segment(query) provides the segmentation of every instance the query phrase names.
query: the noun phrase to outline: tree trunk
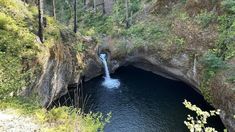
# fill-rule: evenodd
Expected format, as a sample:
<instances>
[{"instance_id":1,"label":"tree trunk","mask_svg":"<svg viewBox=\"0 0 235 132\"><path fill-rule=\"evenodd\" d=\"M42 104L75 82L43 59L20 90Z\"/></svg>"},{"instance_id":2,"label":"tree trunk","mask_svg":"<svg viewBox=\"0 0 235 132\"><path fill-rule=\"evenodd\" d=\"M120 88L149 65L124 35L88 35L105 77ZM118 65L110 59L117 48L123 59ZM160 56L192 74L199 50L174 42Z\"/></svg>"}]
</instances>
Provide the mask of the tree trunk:
<instances>
[{"instance_id":1,"label":"tree trunk","mask_svg":"<svg viewBox=\"0 0 235 132\"><path fill-rule=\"evenodd\" d=\"M74 0L74 31L76 34L77 30L77 0Z\"/></svg>"},{"instance_id":2,"label":"tree trunk","mask_svg":"<svg viewBox=\"0 0 235 132\"><path fill-rule=\"evenodd\" d=\"M85 7L87 3L86 0L83 0L83 4Z\"/></svg>"},{"instance_id":3,"label":"tree trunk","mask_svg":"<svg viewBox=\"0 0 235 132\"><path fill-rule=\"evenodd\" d=\"M93 4L94 12L96 12L96 0L93 0Z\"/></svg>"},{"instance_id":4,"label":"tree trunk","mask_svg":"<svg viewBox=\"0 0 235 132\"><path fill-rule=\"evenodd\" d=\"M39 24L38 35L42 43L44 42L43 33L43 27L44 29L43 24L43 0L38 0L38 11L39 15L38 13Z\"/></svg>"},{"instance_id":5,"label":"tree trunk","mask_svg":"<svg viewBox=\"0 0 235 132\"><path fill-rule=\"evenodd\" d=\"M56 21L56 5L55 0L52 0L53 12L53 16Z\"/></svg>"},{"instance_id":6,"label":"tree trunk","mask_svg":"<svg viewBox=\"0 0 235 132\"><path fill-rule=\"evenodd\" d=\"M105 8L105 2L103 0L102 8L103 6L102 10L103 9L102 11L104 15L106 13Z\"/></svg>"},{"instance_id":7,"label":"tree trunk","mask_svg":"<svg viewBox=\"0 0 235 132\"><path fill-rule=\"evenodd\" d=\"M125 0L126 14L126 28L129 28L130 27L129 20L129 4L128 0Z\"/></svg>"}]
</instances>

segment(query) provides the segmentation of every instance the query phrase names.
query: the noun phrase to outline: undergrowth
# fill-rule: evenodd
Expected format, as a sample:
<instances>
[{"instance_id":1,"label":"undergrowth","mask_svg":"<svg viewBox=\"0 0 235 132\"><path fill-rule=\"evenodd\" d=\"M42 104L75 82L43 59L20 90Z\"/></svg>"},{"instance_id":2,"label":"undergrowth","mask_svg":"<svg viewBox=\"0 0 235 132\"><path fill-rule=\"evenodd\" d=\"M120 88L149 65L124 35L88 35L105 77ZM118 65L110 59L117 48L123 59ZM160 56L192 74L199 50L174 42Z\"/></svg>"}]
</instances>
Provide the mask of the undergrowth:
<instances>
[{"instance_id":1,"label":"undergrowth","mask_svg":"<svg viewBox=\"0 0 235 132\"><path fill-rule=\"evenodd\" d=\"M25 9L22 5L23 3L17 0L3 0L0 4L0 10L1 8L0 15L0 61L1 59L0 66L0 98L6 97L10 95L15 95L21 88L26 87L27 83L25 79L29 77L31 73L26 71L29 71L29 69L25 68L23 62L30 62L34 60L38 51L38 47L35 41L36 35L30 31L30 30L27 26L28 19L32 18L32 14ZM24 19L28 18L27 21Z\"/></svg>"},{"instance_id":2,"label":"undergrowth","mask_svg":"<svg viewBox=\"0 0 235 132\"><path fill-rule=\"evenodd\" d=\"M29 116L33 117L37 123L41 124L42 128L40 129L45 132L65 132L63 131L70 132L78 131L85 132L93 132L102 131L104 130L104 126L108 123L111 117L111 113L106 114L108 115L104 115L101 113L85 113L80 110L80 109L72 107L61 106L59 107L55 107L49 110L42 108L38 101L38 99L34 96L33 96L29 98L18 97L10 98L6 98L2 100L0 100L0 109L3 110L13 109L16 115L17 114L22 115Z\"/></svg>"},{"instance_id":3,"label":"undergrowth","mask_svg":"<svg viewBox=\"0 0 235 132\"><path fill-rule=\"evenodd\" d=\"M227 68L226 62L222 60L222 58L216 56L216 54L212 52L208 52L203 56L201 61L204 66L202 82L200 86L200 89L203 95L208 102L212 103L212 97L210 89L209 90L209 85L211 80L219 71L224 69Z\"/></svg>"}]
</instances>

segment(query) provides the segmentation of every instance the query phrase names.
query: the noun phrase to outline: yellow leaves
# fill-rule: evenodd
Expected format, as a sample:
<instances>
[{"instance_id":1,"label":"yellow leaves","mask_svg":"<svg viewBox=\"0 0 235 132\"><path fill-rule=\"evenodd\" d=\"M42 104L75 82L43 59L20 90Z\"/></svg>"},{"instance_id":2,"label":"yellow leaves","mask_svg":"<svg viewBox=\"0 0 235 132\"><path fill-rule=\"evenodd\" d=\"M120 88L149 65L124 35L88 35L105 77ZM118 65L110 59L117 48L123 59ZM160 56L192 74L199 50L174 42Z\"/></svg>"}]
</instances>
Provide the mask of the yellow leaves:
<instances>
[{"instance_id":1,"label":"yellow leaves","mask_svg":"<svg viewBox=\"0 0 235 132\"><path fill-rule=\"evenodd\" d=\"M46 114L45 115L46 111L45 109L39 109L35 111L35 115L38 120L40 123L44 123L47 119L47 115Z\"/></svg>"},{"instance_id":2,"label":"yellow leaves","mask_svg":"<svg viewBox=\"0 0 235 132\"><path fill-rule=\"evenodd\" d=\"M15 2L14 2L11 0L1 0L0 3L1 6L4 6L8 8L16 8L17 7Z\"/></svg>"},{"instance_id":3,"label":"yellow leaves","mask_svg":"<svg viewBox=\"0 0 235 132\"><path fill-rule=\"evenodd\" d=\"M203 132L201 131L210 132L218 132L213 128L209 127L205 127L205 126L207 123L207 118L210 118L208 117L219 115L220 111L221 110L212 110L208 112L207 111L203 111L198 107L196 105L190 104L192 103L186 100L184 100L183 105L184 103L185 107L192 111L196 112L197 115L196 118L193 117L189 115L188 114L187 121L184 122L184 123L188 128L190 131L191 132Z\"/></svg>"},{"instance_id":4,"label":"yellow leaves","mask_svg":"<svg viewBox=\"0 0 235 132\"><path fill-rule=\"evenodd\" d=\"M94 27L87 29L85 32L84 30L84 35L90 36L94 36L96 33L95 28Z\"/></svg>"}]
</instances>

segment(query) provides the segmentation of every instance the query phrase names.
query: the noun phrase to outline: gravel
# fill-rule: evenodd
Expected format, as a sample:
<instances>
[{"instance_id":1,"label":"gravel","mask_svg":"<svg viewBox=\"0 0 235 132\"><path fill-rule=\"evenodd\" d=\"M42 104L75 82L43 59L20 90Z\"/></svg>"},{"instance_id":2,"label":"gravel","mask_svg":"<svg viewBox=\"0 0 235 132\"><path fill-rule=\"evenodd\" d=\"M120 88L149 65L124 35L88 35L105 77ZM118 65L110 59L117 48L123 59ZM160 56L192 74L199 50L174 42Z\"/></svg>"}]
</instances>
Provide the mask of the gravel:
<instances>
[{"instance_id":1,"label":"gravel","mask_svg":"<svg viewBox=\"0 0 235 132\"><path fill-rule=\"evenodd\" d=\"M0 111L0 132L39 132L40 130L40 125L36 123L35 123L33 119L29 117L16 114L12 113L13 112L9 113L9 111Z\"/></svg>"}]
</instances>

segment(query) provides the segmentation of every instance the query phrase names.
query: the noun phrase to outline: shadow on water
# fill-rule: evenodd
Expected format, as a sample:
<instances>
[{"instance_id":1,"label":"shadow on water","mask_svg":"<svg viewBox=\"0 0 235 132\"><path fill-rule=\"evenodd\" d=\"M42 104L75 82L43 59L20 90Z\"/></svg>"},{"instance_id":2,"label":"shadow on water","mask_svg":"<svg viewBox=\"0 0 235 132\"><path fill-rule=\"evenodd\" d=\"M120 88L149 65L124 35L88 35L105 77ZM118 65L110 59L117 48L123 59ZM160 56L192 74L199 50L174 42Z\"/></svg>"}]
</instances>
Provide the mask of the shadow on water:
<instances>
[{"instance_id":1,"label":"shadow on water","mask_svg":"<svg viewBox=\"0 0 235 132\"><path fill-rule=\"evenodd\" d=\"M117 70L116 73L111 75L112 77L120 80L121 84L119 88L113 89L108 89L101 85L104 80L102 76L95 78L84 84L84 87L82 91L80 89L82 96L86 98L85 104L78 106L82 106L87 113L89 111L107 113L112 112L112 117L110 123L105 126L105 131L110 132L180 132L187 132L187 129L183 122L187 119L187 114L194 115L191 111L187 110L182 103L186 99L199 107L204 110L212 110L213 108L204 100L202 96L195 91L189 86L181 82L167 79L149 72L144 71L130 66L126 67L123 67ZM76 105L74 100L75 92L71 91L70 93L62 97L58 102L64 102L64 105ZM219 131L223 131L224 127L219 117L213 117L209 119L209 126L216 128ZM70 95L70 100L66 102L66 100Z\"/></svg>"}]
</instances>

